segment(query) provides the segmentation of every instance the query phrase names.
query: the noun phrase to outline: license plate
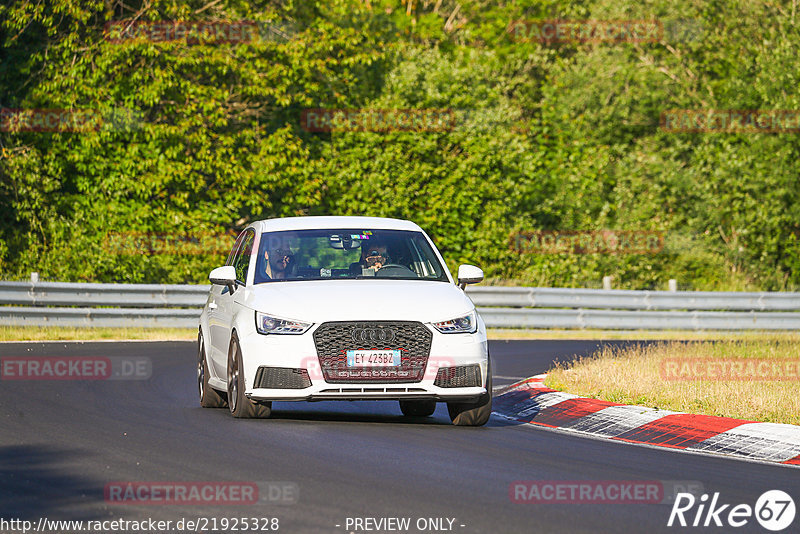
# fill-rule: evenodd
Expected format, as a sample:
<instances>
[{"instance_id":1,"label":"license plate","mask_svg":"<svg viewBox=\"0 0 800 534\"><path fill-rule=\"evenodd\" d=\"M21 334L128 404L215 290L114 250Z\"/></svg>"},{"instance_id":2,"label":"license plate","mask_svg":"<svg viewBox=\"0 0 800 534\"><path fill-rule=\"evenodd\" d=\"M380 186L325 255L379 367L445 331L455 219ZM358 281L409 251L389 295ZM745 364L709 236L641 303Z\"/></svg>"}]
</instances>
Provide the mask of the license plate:
<instances>
[{"instance_id":1,"label":"license plate","mask_svg":"<svg viewBox=\"0 0 800 534\"><path fill-rule=\"evenodd\" d=\"M347 350L347 367L389 367L400 366L401 362L401 350Z\"/></svg>"}]
</instances>

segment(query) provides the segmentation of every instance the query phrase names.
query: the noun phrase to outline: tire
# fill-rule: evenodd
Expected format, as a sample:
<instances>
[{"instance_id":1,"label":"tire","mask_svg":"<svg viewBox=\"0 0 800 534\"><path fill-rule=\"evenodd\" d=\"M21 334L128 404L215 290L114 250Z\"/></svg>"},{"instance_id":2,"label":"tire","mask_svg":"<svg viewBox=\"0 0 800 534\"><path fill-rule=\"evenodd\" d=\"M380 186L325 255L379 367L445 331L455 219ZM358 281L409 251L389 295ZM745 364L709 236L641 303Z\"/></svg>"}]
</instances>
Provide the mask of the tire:
<instances>
[{"instance_id":1,"label":"tire","mask_svg":"<svg viewBox=\"0 0 800 534\"><path fill-rule=\"evenodd\" d=\"M228 388L228 404L231 414L236 418L266 418L270 416L271 412L271 402L265 403L255 403L245 396L245 388L244 375L242 371L242 355L238 340L235 333L234 334L229 345L228 358L227 380Z\"/></svg>"},{"instance_id":2,"label":"tire","mask_svg":"<svg viewBox=\"0 0 800 534\"><path fill-rule=\"evenodd\" d=\"M205 408L221 408L227 405L226 399L218 392L209 385L209 371L205 351L204 339L202 333L199 331L198 336L197 378L200 405Z\"/></svg>"},{"instance_id":3,"label":"tire","mask_svg":"<svg viewBox=\"0 0 800 534\"><path fill-rule=\"evenodd\" d=\"M486 394L481 395L475 403L459 403L457 402L447 403L449 415L454 426L481 426L487 423L491 415L492 409L492 382L491 365L489 361L487 368Z\"/></svg>"},{"instance_id":4,"label":"tire","mask_svg":"<svg viewBox=\"0 0 800 534\"><path fill-rule=\"evenodd\" d=\"M399 403L401 411L405 416L416 417L426 417L431 415L435 412L436 406L436 401L432 400L400 400Z\"/></svg>"}]
</instances>

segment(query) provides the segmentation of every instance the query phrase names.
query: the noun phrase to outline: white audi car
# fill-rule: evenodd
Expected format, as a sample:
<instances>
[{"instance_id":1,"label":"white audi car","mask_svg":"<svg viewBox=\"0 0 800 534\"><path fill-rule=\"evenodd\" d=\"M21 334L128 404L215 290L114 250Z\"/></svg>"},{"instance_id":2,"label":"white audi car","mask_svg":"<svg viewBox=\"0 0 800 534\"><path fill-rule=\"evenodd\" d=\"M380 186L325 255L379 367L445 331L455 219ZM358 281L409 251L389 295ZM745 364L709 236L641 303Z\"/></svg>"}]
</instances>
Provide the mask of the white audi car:
<instances>
[{"instance_id":1,"label":"white audi car","mask_svg":"<svg viewBox=\"0 0 800 534\"><path fill-rule=\"evenodd\" d=\"M485 325L463 288L484 278L481 269L468 265L460 265L456 284L437 249L420 226L405 220L365 217L295 217L254 222L239 235L225 265L214 269L209 276L212 286L199 323L197 372L200 402L203 407L228 407L234 417L269 417L272 401L372 400L397 400L404 415L421 417L433 414L437 402L445 402L454 425L483 426L491 414L491 373Z\"/></svg>"}]
</instances>

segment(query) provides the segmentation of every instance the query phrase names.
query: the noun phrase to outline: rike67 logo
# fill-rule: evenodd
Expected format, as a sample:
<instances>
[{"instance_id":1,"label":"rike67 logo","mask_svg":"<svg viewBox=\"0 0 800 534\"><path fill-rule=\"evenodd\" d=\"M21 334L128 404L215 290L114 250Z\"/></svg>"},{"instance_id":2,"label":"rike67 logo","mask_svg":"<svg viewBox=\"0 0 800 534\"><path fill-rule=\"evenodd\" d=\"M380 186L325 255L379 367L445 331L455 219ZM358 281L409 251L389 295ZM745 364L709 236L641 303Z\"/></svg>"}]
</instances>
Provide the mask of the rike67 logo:
<instances>
[{"instance_id":1,"label":"rike67 logo","mask_svg":"<svg viewBox=\"0 0 800 534\"><path fill-rule=\"evenodd\" d=\"M715 492L709 503L709 494L702 494L698 500L691 493L679 493L676 498L670 514L667 526L678 525L682 527L691 526L695 527L700 526L706 527L717 526L741 527L749 523L753 517L764 528L771 531L781 531L787 528L793 523L796 512L795 504L791 496L782 490L768 490L757 499L754 508L747 504L732 505L719 503L720 492Z\"/></svg>"}]
</instances>

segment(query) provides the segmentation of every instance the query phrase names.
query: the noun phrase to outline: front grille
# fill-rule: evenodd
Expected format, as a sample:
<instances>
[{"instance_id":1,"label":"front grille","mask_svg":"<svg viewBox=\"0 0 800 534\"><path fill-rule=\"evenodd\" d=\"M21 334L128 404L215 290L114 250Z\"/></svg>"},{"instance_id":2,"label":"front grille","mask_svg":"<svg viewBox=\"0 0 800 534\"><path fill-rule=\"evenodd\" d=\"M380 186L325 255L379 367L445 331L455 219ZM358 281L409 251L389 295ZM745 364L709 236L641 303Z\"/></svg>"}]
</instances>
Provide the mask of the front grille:
<instances>
[{"instance_id":1,"label":"front grille","mask_svg":"<svg viewBox=\"0 0 800 534\"><path fill-rule=\"evenodd\" d=\"M446 388L473 387L479 387L481 383L480 365L476 364L470 365L440 368L437 373L434 383L435 386Z\"/></svg>"},{"instance_id":2,"label":"front grille","mask_svg":"<svg viewBox=\"0 0 800 534\"><path fill-rule=\"evenodd\" d=\"M373 383L418 382L422 380L430 352L432 332L420 322L365 321L361 322L325 322L315 331L313 335L323 377L328 383L344 383L348 382ZM400 350L400 365L391 367L347 367L347 350Z\"/></svg>"},{"instance_id":3,"label":"front grille","mask_svg":"<svg viewBox=\"0 0 800 534\"><path fill-rule=\"evenodd\" d=\"M253 388L283 389L303 389L311 386L311 382L307 370L303 369L269 367L263 366L257 369Z\"/></svg>"}]
</instances>

